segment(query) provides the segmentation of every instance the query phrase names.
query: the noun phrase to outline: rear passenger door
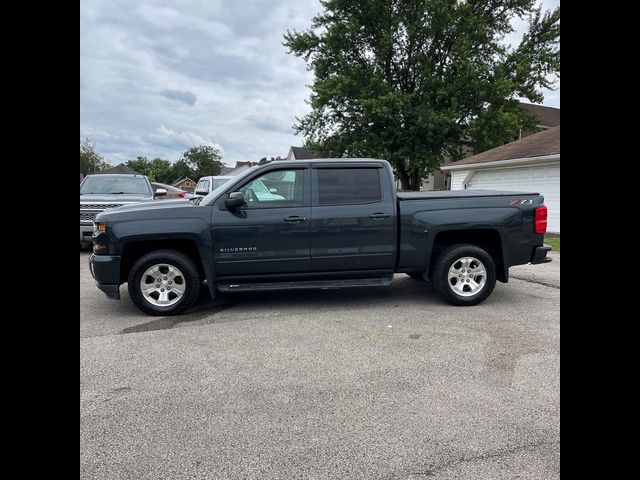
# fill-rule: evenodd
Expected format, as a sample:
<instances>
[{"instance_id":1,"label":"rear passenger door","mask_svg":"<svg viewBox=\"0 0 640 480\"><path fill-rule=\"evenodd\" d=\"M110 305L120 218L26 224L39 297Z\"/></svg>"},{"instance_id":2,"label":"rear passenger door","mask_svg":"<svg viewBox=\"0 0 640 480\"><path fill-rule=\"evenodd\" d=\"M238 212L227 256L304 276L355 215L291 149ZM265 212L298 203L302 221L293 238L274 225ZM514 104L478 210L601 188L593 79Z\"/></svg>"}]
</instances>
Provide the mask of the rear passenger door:
<instances>
[{"instance_id":1,"label":"rear passenger door","mask_svg":"<svg viewBox=\"0 0 640 480\"><path fill-rule=\"evenodd\" d=\"M384 197L390 195L382 185L385 172L375 166L367 167L341 168L318 166L312 169L312 199L311 250L312 270L317 272L355 270L370 270L374 269L393 270L394 265L395 223L395 206L394 199Z\"/></svg>"}]
</instances>

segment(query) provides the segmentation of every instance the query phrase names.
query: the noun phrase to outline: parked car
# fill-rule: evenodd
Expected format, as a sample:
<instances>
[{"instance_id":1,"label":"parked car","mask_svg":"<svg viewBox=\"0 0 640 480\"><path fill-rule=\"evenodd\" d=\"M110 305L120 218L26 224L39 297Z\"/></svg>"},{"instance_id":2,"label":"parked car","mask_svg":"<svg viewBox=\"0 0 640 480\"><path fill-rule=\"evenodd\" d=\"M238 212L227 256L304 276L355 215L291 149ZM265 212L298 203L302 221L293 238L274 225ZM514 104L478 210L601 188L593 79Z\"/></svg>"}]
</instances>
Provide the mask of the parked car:
<instances>
[{"instance_id":1,"label":"parked car","mask_svg":"<svg viewBox=\"0 0 640 480\"><path fill-rule=\"evenodd\" d=\"M282 196L275 193L278 189L268 189L265 185L261 179L256 179L248 184L241 190L243 194L247 197L250 202L253 195L256 200L261 202L277 200L285 200L285 197Z\"/></svg>"},{"instance_id":2,"label":"parked car","mask_svg":"<svg viewBox=\"0 0 640 480\"><path fill-rule=\"evenodd\" d=\"M93 233L93 222L97 214L111 208L115 208L124 205L149 201L167 194L167 190L163 188L154 189L146 176L130 174L95 174L86 176L80 184L80 248L86 248L91 246L91 237Z\"/></svg>"},{"instance_id":3,"label":"parked car","mask_svg":"<svg viewBox=\"0 0 640 480\"><path fill-rule=\"evenodd\" d=\"M248 191L247 195L255 195L259 201L278 200L283 200L286 198L281 195L277 195L277 188L268 188L263 181L260 179L245 187ZM207 177L202 177L198 182L195 193L201 196L207 195L217 188L227 183L228 181L238 177L232 176L209 176Z\"/></svg>"},{"instance_id":4,"label":"parked car","mask_svg":"<svg viewBox=\"0 0 640 480\"><path fill-rule=\"evenodd\" d=\"M274 162L248 169L196 203L175 201L130 205L98 214L93 254L88 260L97 285L109 298L120 299L119 285L127 282L132 303L149 315L174 315L191 308L204 287L214 299L218 292L244 292L318 288L375 287L390 285L396 272L433 283L434 290L452 305L475 306L489 297L497 281L508 282L510 266L551 262L546 256L551 247L543 243L547 225L547 209L539 193L473 190L399 193L395 191L392 167L385 160L344 158ZM284 195L259 198L255 185L270 185Z\"/></svg>"},{"instance_id":5,"label":"parked car","mask_svg":"<svg viewBox=\"0 0 640 480\"><path fill-rule=\"evenodd\" d=\"M197 195L203 196L209 193L225 183L229 180L236 177L232 176L206 176L199 179L194 192Z\"/></svg>"},{"instance_id":6,"label":"parked car","mask_svg":"<svg viewBox=\"0 0 640 480\"><path fill-rule=\"evenodd\" d=\"M167 190L167 194L164 196L158 198L162 200L167 199L172 199L183 198L187 199L193 198L198 196L184 191L179 188L169 185L156 182L151 182L152 187L156 190L160 188Z\"/></svg>"}]
</instances>

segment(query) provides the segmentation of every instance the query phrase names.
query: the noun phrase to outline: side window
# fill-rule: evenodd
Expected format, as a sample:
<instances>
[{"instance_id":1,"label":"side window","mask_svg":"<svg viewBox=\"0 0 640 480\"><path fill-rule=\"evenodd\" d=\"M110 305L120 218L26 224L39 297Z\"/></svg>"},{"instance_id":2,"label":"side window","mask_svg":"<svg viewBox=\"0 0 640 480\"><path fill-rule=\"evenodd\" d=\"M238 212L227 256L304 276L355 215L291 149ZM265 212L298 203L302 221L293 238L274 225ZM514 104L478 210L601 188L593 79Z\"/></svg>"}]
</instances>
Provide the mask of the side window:
<instances>
[{"instance_id":1,"label":"side window","mask_svg":"<svg viewBox=\"0 0 640 480\"><path fill-rule=\"evenodd\" d=\"M344 168L342 169L318 169L318 201L320 205L364 204L377 202L382 200L382 194L380 184L379 169L375 168Z\"/></svg>"},{"instance_id":2,"label":"side window","mask_svg":"<svg viewBox=\"0 0 640 480\"><path fill-rule=\"evenodd\" d=\"M253 179L248 183L242 186L239 191L243 193L247 204L247 208L274 208L303 206L303 184L304 170L277 170L265 174Z\"/></svg>"},{"instance_id":3,"label":"side window","mask_svg":"<svg viewBox=\"0 0 640 480\"><path fill-rule=\"evenodd\" d=\"M230 179L213 179L212 182L212 187L211 189L212 191L216 189L221 186L229 180Z\"/></svg>"}]
</instances>

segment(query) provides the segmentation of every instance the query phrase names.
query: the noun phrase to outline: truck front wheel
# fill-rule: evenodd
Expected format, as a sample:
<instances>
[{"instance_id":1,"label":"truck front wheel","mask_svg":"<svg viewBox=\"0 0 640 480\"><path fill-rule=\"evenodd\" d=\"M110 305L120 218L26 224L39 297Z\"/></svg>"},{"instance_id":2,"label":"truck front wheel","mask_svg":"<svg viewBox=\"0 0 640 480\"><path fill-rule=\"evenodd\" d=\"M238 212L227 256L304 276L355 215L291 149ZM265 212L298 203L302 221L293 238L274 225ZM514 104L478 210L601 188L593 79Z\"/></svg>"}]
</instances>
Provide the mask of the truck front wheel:
<instances>
[{"instance_id":1,"label":"truck front wheel","mask_svg":"<svg viewBox=\"0 0 640 480\"><path fill-rule=\"evenodd\" d=\"M494 260L485 250L477 246L469 244L459 244L448 247L436 259L433 270L433 287L450 304L458 306L472 306L482 303L492 292L496 283L496 269Z\"/></svg>"},{"instance_id":2,"label":"truck front wheel","mask_svg":"<svg viewBox=\"0 0 640 480\"><path fill-rule=\"evenodd\" d=\"M199 273L193 261L187 256L177 251L171 250L158 250L145 255L136 262L131 269L128 278L128 290L133 303L141 310L149 315L158 316L167 316L182 313L193 305L199 295L201 281Z\"/></svg>"}]
</instances>

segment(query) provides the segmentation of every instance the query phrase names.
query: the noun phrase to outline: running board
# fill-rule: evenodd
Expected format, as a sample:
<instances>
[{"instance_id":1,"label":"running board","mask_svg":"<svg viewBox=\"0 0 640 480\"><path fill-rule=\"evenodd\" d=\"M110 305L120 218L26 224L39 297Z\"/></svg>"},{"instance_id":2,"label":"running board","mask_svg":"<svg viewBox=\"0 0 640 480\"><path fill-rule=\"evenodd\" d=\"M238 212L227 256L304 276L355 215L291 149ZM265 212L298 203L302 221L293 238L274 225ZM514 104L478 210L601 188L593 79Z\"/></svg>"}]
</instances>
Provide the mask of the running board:
<instances>
[{"instance_id":1,"label":"running board","mask_svg":"<svg viewBox=\"0 0 640 480\"><path fill-rule=\"evenodd\" d=\"M298 289L333 289L357 287L386 286L391 284L393 280L393 274L380 276L363 278L341 279L313 280L291 281L248 283L232 282L234 283L222 282L216 284L217 290L221 292L263 291L289 290Z\"/></svg>"}]
</instances>

